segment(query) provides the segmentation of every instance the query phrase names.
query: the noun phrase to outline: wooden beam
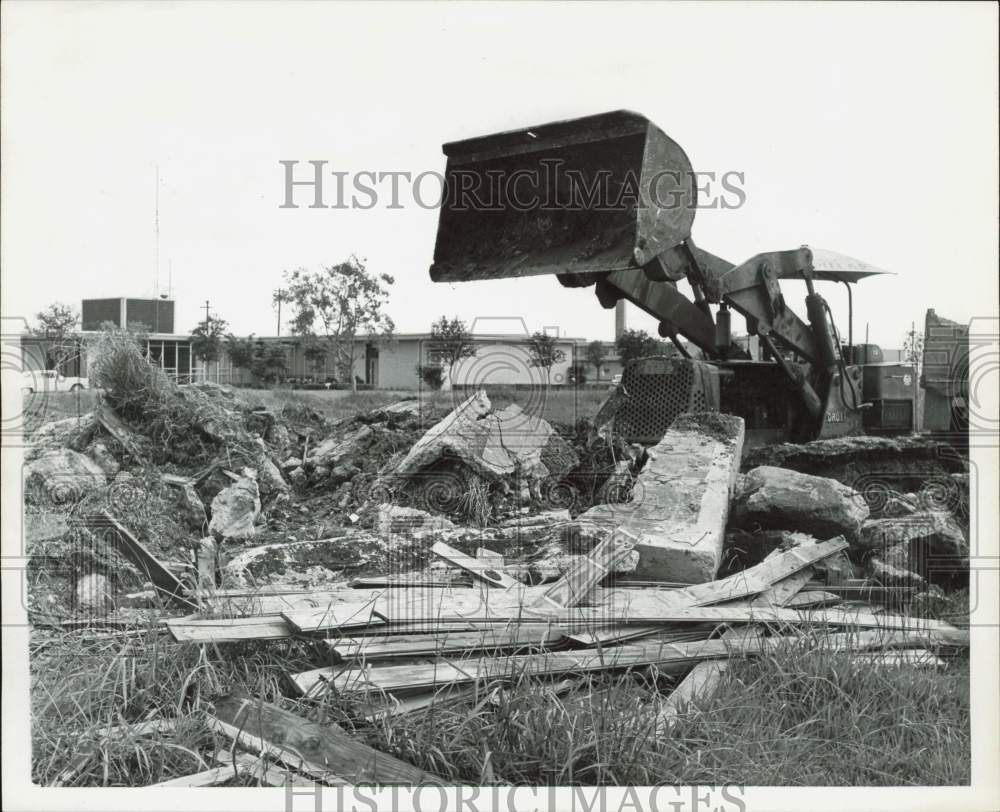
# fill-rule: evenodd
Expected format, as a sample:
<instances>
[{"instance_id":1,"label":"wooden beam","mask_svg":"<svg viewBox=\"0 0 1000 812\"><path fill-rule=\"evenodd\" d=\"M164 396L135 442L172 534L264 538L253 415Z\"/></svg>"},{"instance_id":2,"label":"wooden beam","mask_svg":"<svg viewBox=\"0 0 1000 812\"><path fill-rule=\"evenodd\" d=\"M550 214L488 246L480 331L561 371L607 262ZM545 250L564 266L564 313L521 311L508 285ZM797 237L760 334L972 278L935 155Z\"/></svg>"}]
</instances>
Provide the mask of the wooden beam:
<instances>
[{"instance_id":1,"label":"wooden beam","mask_svg":"<svg viewBox=\"0 0 1000 812\"><path fill-rule=\"evenodd\" d=\"M198 643L217 642L233 642L245 640L272 640L288 638L292 635L292 630L280 615L233 618L199 619L184 618L168 621L166 625L174 640L178 642Z\"/></svg>"},{"instance_id":2,"label":"wooden beam","mask_svg":"<svg viewBox=\"0 0 1000 812\"><path fill-rule=\"evenodd\" d=\"M387 785L400 785L445 784L442 779L394 757L367 746L335 724L321 725L306 720L273 704L232 695L215 703L215 714L218 719L251 735L272 744L273 749L280 741L280 750L313 765L323 765L335 775L353 784L365 783Z\"/></svg>"},{"instance_id":3,"label":"wooden beam","mask_svg":"<svg viewBox=\"0 0 1000 812\"><path fill-rule=\"evenodd\" d=\"M635 545L632 539L624 533L615 531L609 538L602 541L587 556L578 556L559 580L547 587L538 600L539 604L546 602L556 607L565 608L576 606L584 601L594 587L634 550Z\"/></svg>"},{"instance_id":4,"label":"wooden beam","mask_svg":"<svg viewBox=\"0 0 1000 812\"><path fill-rule=\"evenodd\" d=\"M277 764L273 763L265 756L255 756L243 753L218 750L214 755L215 762L222 766L227 766L232 776L233 764L249 763L248 769L243 773L259 780L262 785L273 787L280 787L291 786L296 787L306 786L315 787L317 782L296 773L286 767L282 769Z\"/></svg>"},{"instance_id":5,"label":"wooden beam","mask_svg":"<svg viewBox=\"0 0 1000 812\"><path fill-rule=\"evenodd\" d=\"M535 624L520 624L511 627L489 626L473 631L458 630L450 631L446 629L430 634L389 635L358 637L348 637L326 640L333 654L341 660L379 660L399 658L437 656L477 651L500 651L525 648L551 648L566 639L566 635L559 629L549 625Z\"/></svg>"},{"instance_id":6,"label":"wooden beam","mask_svg":"<svg viewBox=\"0 0 1000 812\"><path fill-rule=\"evenodd\" d=\"M432 553L452 565L469 573L474 577L492 586L504 589L520 585L520 582L495 567L491 563L467 555L439 540L431 548Z\"/></svg>"},{"instance_id":7,"label":"wooden beam","mask_svg":"<svg viewBox=\"0 0 1000 812\"><path fill-rule=\"evenodd\" d=\"M327 669L325 677L309 671L295 676L302 679L301 687L310 688L303 675L308 674L317 681L324 679L340 691L384 691L395 692L427 690L434 687L500 680L514 681L525 675L537 676L621 669L654 665L666 673L682 673L701 660L760 654L801 639L797 637L774 637L762 638L741 636L737 639L719 639L672 643L654 643L561 652L437 661L429 664L370 666L359 668ZM909 632L871 631L826 634L823 639L825 650L879 648L890 645L911 647L925 645L927 636Z\"/></svg>"},{"instance_id":8,"label":"wooden beam","mask_svg":"<svg viewBox=\"0 0 1000 812\"><path fill-rule=\"evenodd\" d=\"M197 604L185 597L186 589L179 579L106 510L89 515L86 526L93 531L105 531L101 536L106 539L150 579L156 589L171 599L186 605L192 609L197 609Z\"/></svg>"},{"instance_id":9,"label":"wooden beam","mask_svg":"<svg viewBox=\"0 0 1000 812\"><path fill-rule=\"evenodd\" d=\"M261 758L276 761L283 764L288 768L308 776L315 782L331 786L349 784L344 779L336 775L327 767L309 761L292 749L277 746L261 736L248 731L241 725L236 725L212 715L208 715L207 721L212 730L232 740L236 745L258 754Z\"/></svg>"}]
</instances>

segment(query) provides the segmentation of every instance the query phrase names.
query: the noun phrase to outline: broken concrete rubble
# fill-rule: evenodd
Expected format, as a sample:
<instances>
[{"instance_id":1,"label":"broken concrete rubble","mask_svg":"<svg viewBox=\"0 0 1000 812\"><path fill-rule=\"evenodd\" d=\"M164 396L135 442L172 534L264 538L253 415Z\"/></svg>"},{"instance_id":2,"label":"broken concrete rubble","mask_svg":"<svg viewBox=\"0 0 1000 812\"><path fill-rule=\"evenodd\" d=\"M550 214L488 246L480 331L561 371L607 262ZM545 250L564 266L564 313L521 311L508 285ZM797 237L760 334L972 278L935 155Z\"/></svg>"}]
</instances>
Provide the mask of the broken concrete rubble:
<instances>
[{"instance_id":1,"label":"broken concrete rubble","mask_svg":"<svg viewBox=\"0 0 1000 812\"><path fill-rule=\"evenodd\" d=\"M865 523L860 540L861 548L872 553L875 560L898 570L907 570L921 579L936 583L967 579L969 544L961 528L949 513L942 512L918 512L906 516L872 520Z\"/></svg>"},{"instance_id":2,"label":"broken concrete rubble","mask_svg":"<svg viewBox=\"0 0 1000 812\"><path fill-rule=\"evenodd\" d=\"M378 534L387 540L397 536L404 536L411 537L428 532L436 533L443 530L451 530L455 528L454 523L444 517L435 515L419 509L390 504L383 504L378 507L376 522L376 530Z\"/></svg>"},{"instance_id":3,"label":"broken concrete rubble","mask_svg":"<svg viewBox=\"0 0 1000 812\"><path fill-rule=\"evenodd\" d=\"M517 475L533 480L564 476L577 464L578 459L570 446L556 434L547 420L527 414L515 403L499 411L494 411L485 391L480 391L471 396L431 429L414 445L396 468L396 475L403 478L415 476L445 458L457 459L487 481L495 482Z\"/></svg>"},{"instance_id":4,"label":"broken concrete rubble","mask_svg":"<svg viewBox=\"0 0 1000 812\"><path fill-rule=\"evenodd\" d=\"M869 516L869 507L858 493L835 480L803 474L787 469L768 466L761 466L750 471L741 482L741 490L735 494L732 521L734 526L750 529L757 528L798 530L822 539L843 535L852 543L857 543L860 537L862 524Z\"/></svg>"},{"instance_id":5,"label":"broken concrete rubble","mask_svg":"<svg viewBox=\"0 0 1000 812\"><path fill-rule=\"evenodd\" d=\"M964 470L961 460L947 444L920 437L851 436L794 444L787 443L755 448L748 451L743 462L744 472L760 466L780 467L807 474L832 478L862 493L874 481L882 491L887 486L902 492L918 490L926 478Z\"/></svg>"},{"instance_id":6,"label":"broken concrete rubble","mask_svg":"<svg viewBox=\"0 0 1000 812\"><path fill-rule=\"evenodd\" d=\"M373 430L367 425L362 424L354 430L343 436L333 436L328 438L309 451L304 461L304 465L331 469L346 462L350 462L363 453L373 435Z\"/></svg>"},{"instance_id":7,"label":"broken concrete rubble","mask_svg":"<svg viewBox=\"0 0 1000 812\"><path fill-rule=\"evenodd\" d=\"M43 453L25 466L25 484L29 494L33 492L56 504L63 504L77 501L87 494L105 484L106 478L104 470L93 460L81 453L63 448Z\"/></svg>"},{"instance_id":8,"label":"broken concrete rubble","mask_svg":"<svg viewBox=\"0 0 1000 812\"><path fill-rule=\"evenodd\" d=\"M379 558L384 550L384 544L375 536L358 530L323 539L267 544L247 549L232 557L224 567L226 580L241 585L276 584L274 583L314 585L342 578L343 570L363 565Z\"/></svg>"},{"instance_id":9,"label":"broken concrete rubble","mask_svg":"<svg viewBox=\"0 0 1000 812\"><path fill-rule=\"evenodd\" d=\"M203 503L193 483L187 482L178 487L178 501L183 517L191 528L200 533L208 522L207 514Z\"/></svg>"},{"instance_id":10,"label":"broken concrete rubble","mask_svg":"<svg viewBox=\"0 0 1000 812\"><path fill-rule=\"evenodd\" d=\"M105 443L101 442L94 442L87 448L86 453L93 461L97 463L108 477L112 477L120 470L120 466L118 462L107 447Z\"/></svg>"},{"instance_id":11,"label":"broken concrete rubble","mask_svg":"<svg viewBox=\"0 0 1000 812\"><path fill-rule=\"evenodd\" d=\"M91 573L81 576L77 582L75 594L78 608L82 610L94 612L105 612L113 601L113 593L109 581L104 575Z\"/></svg>"},{"instance_id":12,"label":"broken concrete rubble","mask_svg":"<svg viewBox=\"0 0 1000 812\"><path fill-rule=\"evenodd\" d=\"M261 510L260 494L256 479L243 475L230 485L219 492L212 501L211 506L212 517L209 526L211 532L220 538L243 539L252 537L255 533L254 523Z\"/></svg>"},{"instance_id":13,"label":"broken concrete rubble","mask_svg":"<svg viewBox=\"0 0 1000 812\"><path fill-rule=\"evenodd\" d=\"M91 411L78 417L70 417L45 423L30 431L26 432L25 438L31 443L25 451L25 459L29 460L48 449L69 447L75 450L81 450L86 444L85 440L92 435L96 427L95 416Z\"/></svg>"},{"instance_id":14,"label":"broken concrete rubble","mask_svg":"<svg viewBox=\"0 0 1000 812\"><path fill-rule=\"evenodd\" d=\"M744 424L741 418L715 413L680 414L658 445L648 450L648 460L638 477L632 502L619 505L598 505L578 517L582 524L593 523L618 530L633 540L638 556L636 577L687 583L700 583L715 578L721 560L726 523L744 438Z\"/></svg>"}]
</instances>

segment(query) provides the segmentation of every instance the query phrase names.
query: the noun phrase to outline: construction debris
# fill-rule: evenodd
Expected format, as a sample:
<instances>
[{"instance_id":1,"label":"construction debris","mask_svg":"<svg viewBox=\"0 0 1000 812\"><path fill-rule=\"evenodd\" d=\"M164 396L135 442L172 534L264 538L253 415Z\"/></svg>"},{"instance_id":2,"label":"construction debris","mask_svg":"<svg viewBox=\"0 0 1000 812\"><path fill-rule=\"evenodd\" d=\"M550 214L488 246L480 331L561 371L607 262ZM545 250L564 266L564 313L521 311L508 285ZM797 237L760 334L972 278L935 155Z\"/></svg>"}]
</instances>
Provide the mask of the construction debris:
<instances>
[{"instance_id":1,"label":"construction debris","mask_svg":"<svg viewBox=\"0 0 1000 812\"><path fill-rule=\"evenodd\" d=\"M235 476L235 481L218 493L212 501L211 508L212 517L209 526L211 532L224 539L246 539L255 535L254 523L261 511L261 501L256 476Z\"/></svg>"},{"instance_id":2,"label":"construction debris","mask_svg":"<svg viewBox=\"0 0 1000 812\"><path fill-rule=\"evenodd\" d=\"M841 534L853 544L859 543L863 523L869 516L869 506L859 494L836 480L804 474L777 467L763 466L753 469L741 479L733 504L733 525L747 529L766 528L803 531L824 540Z\"/></svg>"},{"instance_id":3,"label":"construction debris","mask_svg":"<svg viewBox=\"0 0 1000 812\"><path fill-rule=\"evenodd\" d=\"M441 490L438 501L459 501L463 495L462 479L456 477L456 465L470 476L490 485L500 485L506 490L513 488L522 503L538 496L543 482L562 478L578 464L579 459L569 444L555 432L549 422L525 412L514 403L501 410L494 410L484 390L471 396L431 429L413 446L395 469L395 476L403 480L418 480L417 486L425 491Z\"/></svg>"},{"instance_id":4,"label":"construction debris","mask_svg":"<svg viewBox=\"0 0 1000 812\"><path fill-rule=\"evenodd\" d=\"M648 451L649 459L639 476L633 501L620 505L602 505L591 509L581 517L582 521L617 528L632 541L639 555L635 572L638 577L696 583L714 579L721 561L727 517L741 455L744 432L743 419L715 413L683 415L676 420L658 445Z\"/></svg>"},{"instance_id":5,"label":"construction debris","mask_svg":"<svg viewBox=\"0 0 1000 812\"><path fill-rule=\"evenodd\" d=\"M331 703L348 702L359 725L466 699L477 686L509 683L526 676L575 681L587 673L647 669L664 679L657 717L665 730L706 702L736 658L761 656L791 643L842 652L854 667L943 667L952 653L969 646L965 628L918 615L946 616L955 573L967 573L969 549L962 502L951 497L966 484L952 462L939 462L932 482L902 474L879 491L856 481L883 454L923 460L923 446L902 439L852 438L750 451L746 458L764 461L739 476L744 430L742 419L713 413L681 414L655 447L629 446L609 426L555 426L512 405L498 409L479 391L447 413L416 398L332 422L304 407L248 408L223 387L164 387L151 417L132 400L104 399L94 417L38 429L28 468L27 544L38 559L85 538L89 552L73 554L66 578L71 625L101 622L125 636L148 617L177 642L225 653L227 645L285 646L305 653L287 665L281 689L299 712L247 697L213 697L212 728L232 743L232 750L205 749L198 765L161 786L214 786L223 783L409 783L441 780L365 744L359 735L302 717ZM119 555L131 576L96 566ZM166 432L177 424L190 427L187 439Z\"/></svg>"},{"instance_id":6,"label":"construction debris","mask_svg":"<svg viewBox=\"0 0 1000 812\"><path fill-rule=\"evenodd\" d=\"M394 785L444 785L444 780L386 754L375 751L333 724L319 726L272 704L235 696L229 696L215 703L215 718L227 726L221 730L259 741L258 747L276 755L282 762L325 783L334 783Z\"/></svg>"},{"instance_id":7,"label":"construction debris","mask_svg":"<svg viewBox=\"0 0 1000 812\"><path fill-rule=\"evenodd\" d=\"M89 457L69 449L59 449L44 453L29 463L25 469L25 486L27 490L36 492L45 500L57 505L77 502L84 496L105 484L106 476L101 467Z\"/></svg>"}]
</instances>

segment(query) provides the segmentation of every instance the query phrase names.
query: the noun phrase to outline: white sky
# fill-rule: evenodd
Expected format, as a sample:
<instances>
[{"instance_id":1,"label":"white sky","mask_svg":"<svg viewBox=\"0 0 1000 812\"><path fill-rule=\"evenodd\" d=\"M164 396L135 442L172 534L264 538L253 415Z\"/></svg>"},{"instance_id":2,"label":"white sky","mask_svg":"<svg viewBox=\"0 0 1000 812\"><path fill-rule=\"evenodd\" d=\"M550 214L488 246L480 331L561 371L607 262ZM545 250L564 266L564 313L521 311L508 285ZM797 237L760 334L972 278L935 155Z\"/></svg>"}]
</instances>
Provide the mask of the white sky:
<instances>
[{"instance_id":1,"label":"white sky","mask_svg":"<svg viewBox=\"0 0 1000 812\"><path fill-rule=\"evenodd\" d=\"M956 321L997 313L997 7L992 4L891 5L445 4L56 4L7 2L3 7L3 316L29 315L56 299L77 305L84 296L150 295L154 278L154 165L160 166L161 287L171 270L180 331L195 326L206 297L237 333L273 334L276 320L269 299L284 269L333 263L355 252L398 279L390 310L401 332L424 331L438 315L523 318L530 331L554 324L566 335L611 339L613 314L600 308L592 293L562 289L552 277L441 286L428 280L438 214L410 205L401 210L281 210L283 175L278 160L328 160L331 170L443 171L442 142L624 107L642 112L685 148L696 171L744 171L748 203L739 210L698 212L692 235L700 246L738 263L757 253L808 244L849 254L899 275L861 283L855 294L855 341L869 322L872 342L897 348L912 320L920 329L927 306ZM846 316L842 286L824 286L845 335ZM786 288L792 306L805 318L801 284ZM630 308L630 325L655 330L653 322Z\"/></svg>"}]
</instances>

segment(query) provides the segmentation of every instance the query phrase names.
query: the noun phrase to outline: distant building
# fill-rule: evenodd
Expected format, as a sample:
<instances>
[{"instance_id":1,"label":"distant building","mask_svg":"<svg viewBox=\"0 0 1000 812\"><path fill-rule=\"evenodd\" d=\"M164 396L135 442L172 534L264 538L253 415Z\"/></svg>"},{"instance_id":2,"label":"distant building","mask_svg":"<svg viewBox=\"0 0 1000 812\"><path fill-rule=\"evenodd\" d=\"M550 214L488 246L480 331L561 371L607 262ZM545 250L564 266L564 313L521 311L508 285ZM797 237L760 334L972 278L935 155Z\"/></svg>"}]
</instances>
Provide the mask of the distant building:
<instances>
[{"instance_id":1,"label":"distant building","mask_svg":"<svg viewBox=\"0 0 1000 812\"><path fill-rule=\"evenodd\" d=\"M191 335L175 333L175 303L171 299L115 298L82 300L78 353L61 365L64 375L89 376L88 342L96 337L103 323L143 330L147 358L181 383L203 380L240 386L263 385L249 370L235 367L225 350L219 361L207 364L193 357ZM587 360L587 340L567 337L556 340L561 356L546 376L543 369L531 366L530 337L526 334L480 334L471 336L478 352L456 364L450 385L466 387L489 385L572 385L571 367L581 365L587 384L609 383L623 369L614 342L603 342L606 353L599 370ZM405 333L386 341L370 336L357 336L353 374L362 385L374 388L407 390L420 388L418 366L433 364L431 333ZM349 386L350 380L339 381L336 362L331 352L317 365L306 359L300 339L292 336L254 338L265 345L279 344L284 350L286 370L282 380L297 385L336 383ZM23 370L51 369L54 362L43 338L22 334L20 343ZM902 350L883 350L884 361L900 359ZM756 338L741 337L751 352L756 350Z\"/></svg>"},{"instance_id":2,"label":"distant building","mask_svg":"<svg viewBox=\"0 0 1000 812\"><path fill-rule=\"evenodd\" d=\"M432 364L432 344L430 333L395 334L388 342L369 336L357 337L353 373L363 385L384 389L415 389L421 386L417 367ZM475 356L463 359L455 365L451 384L459 386L484 385L529 385L545 383L544 370L530 365L530 340L527 335L473 335L477 352ZM268 344L278 343L285 349L287 378L295 381L320 383L335 381L347 385L350 381L339 381L335 358L331 353L318 365L311 364L306 358L296 337L261 337L255 340ZM564 357L549 369L548 384L559 385L570 384L569 371L574 362L586 363L584 355L585 342L581 339L563 338L556 345ZM248 370L235 367L225 352L219 361L198 369L197 377L213 381L246 386L255 382Z\"/></svg>"},{"instance_id":3,"label":"distant building","mask_svg":"<svg viewBox=\"0 0 1000 812\"><path fill-rule=\"evenodd\" d=\"M100 330L103 323L109 322L118 327L129 327L144 332L155 334L174 334L174 322L175 302L167 298L157 298L147 299L123 298L83 299L81 310L81 329L86 332Z\"/></svg>"}]
</instances>

